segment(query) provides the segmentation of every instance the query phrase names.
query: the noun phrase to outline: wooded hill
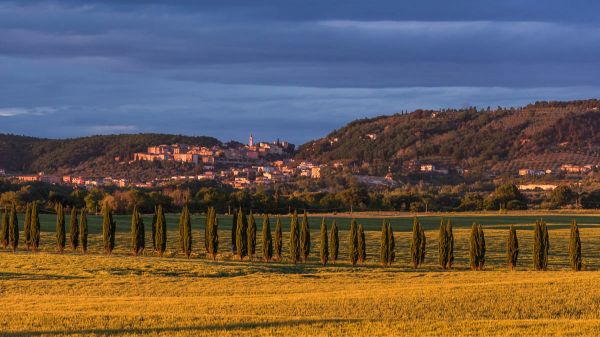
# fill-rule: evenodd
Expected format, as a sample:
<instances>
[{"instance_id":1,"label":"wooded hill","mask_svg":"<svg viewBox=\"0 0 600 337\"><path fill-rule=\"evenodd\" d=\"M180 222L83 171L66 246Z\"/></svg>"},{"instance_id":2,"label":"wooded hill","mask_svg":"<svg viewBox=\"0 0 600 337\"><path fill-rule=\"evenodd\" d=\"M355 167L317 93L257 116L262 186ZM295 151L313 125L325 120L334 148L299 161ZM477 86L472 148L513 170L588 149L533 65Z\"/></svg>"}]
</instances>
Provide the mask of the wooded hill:
<instances>
[{"instance_id":1,"label":"wooded hill","mask_svg":"<svg viewBox=\"0 0 600 337\"><path fill-rule=\"evenodd\" d=\"M416 164L430 163L451 168L457 166L466 169L491 170L500 173L506 172L515 173L519 168L542 169L555 168L563 164L600 164L600 100L590 100L559 102L537 102L521 108L502 108L478 110L474 108L454 110L419 110L406 114L398 114L355 121L321 139L307 143L300 147L297 157L325 163L335 160L350 162L375 170L374 174L385 173L390 165L395 169L406 169L409 163Z\"/></svg>"},{"instance_id":2,"label":"wooded hill","mask_svg":"<svg viewBox=\"0 0 600 337\"><path fill-rule=\"evenodd\" d=\"M56 140L6 134L0 134L0 168L14 172L55 172L70 171L78 167L87 170L111 163L115 163L115 157L130 158L134 152L145 151L148 146L163 144L183 143L192 145L207 146L212 146L220 144L220 140L210 137L201 137L161 134L136 134L106 135Z\"/></svg>"}]
</instances>

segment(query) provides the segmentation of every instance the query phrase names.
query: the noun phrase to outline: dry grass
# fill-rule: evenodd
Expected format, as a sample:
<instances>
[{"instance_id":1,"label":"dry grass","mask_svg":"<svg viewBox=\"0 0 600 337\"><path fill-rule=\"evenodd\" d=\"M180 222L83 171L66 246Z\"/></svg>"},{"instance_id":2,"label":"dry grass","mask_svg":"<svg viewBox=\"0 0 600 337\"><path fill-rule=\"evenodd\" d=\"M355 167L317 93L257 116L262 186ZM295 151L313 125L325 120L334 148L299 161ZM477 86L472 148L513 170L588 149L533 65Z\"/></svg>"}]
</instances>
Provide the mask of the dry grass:
<instances>
[{"instance_id":1,"label":"dry grass","mask_svg":"<svg viewBox=\"0 0 600 337\"><path fill-rule=\"evenodd\" d=\"M568 230L563 227L551 228L550 272L531 272L531 230L520 230L519 237L523 250L518 271L508 273L504 265L504 247L506 230L487 226L488 255L487 271L473 272L467 270L468 229L456 229L456 270L443 272L436 267L436 231L428 231L428 264L417 271L408 267L408 232L396 233L398 261L392 268L381 269L376 262L379 232L367 232L370 262L354 269L344 262L324 268L317 265L318 243L313 244L313 260L306 265L293 266L283 263L235 262L226 251L227 231L221 232L223 250L217 262L205 261L202 252L189 261L176 254L177 241L170 242L171 258L127 257L126 234L120 234L118 250L110 257L100 255L99 235L91 239L92 251L89 255L52 253L52 234L44 233L42 254L0 252L0 336L93 335L130 336L142 334L165 336L209 335L214 336L321 335L325 336L392 335L439 336L541 336L600 335L600 271L569 272L566 255ZM590 269L600 269L600 228L583 228L581 232L585 259ZM343 231L341 258L346 259L346 235ZM313 241L319 236L314 230Z\"/></svg>"}]
</instances>

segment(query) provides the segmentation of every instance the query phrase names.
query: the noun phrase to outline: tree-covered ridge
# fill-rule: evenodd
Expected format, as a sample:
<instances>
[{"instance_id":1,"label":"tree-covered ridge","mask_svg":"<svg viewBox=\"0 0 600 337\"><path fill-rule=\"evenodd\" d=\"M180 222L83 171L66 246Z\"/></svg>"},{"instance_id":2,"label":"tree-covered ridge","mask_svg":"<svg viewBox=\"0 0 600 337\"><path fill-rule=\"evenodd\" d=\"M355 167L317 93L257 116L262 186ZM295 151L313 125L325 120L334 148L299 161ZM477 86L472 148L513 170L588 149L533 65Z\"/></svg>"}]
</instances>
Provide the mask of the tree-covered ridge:
<instances>
[{"instance_id":1,"label":"tree-covered ridge","mask_svg":"<svg viewBox=\"0 0 600 337\"><path fill-rule=\"evenodd\" d=\"M478 167L493 167L499 163L541 155L552 157L556 154L577 152L600 159L600 100L594 100L565 102L537 102L521 108L495 108L479 109L473 108L442 110L418 110L411 113L357 120L321 139L304 144L299 150L298 157L325 163L334 160L361 162L394 166L411 161L439 163L457 165L467 168Z\"/></svg>"},{"instance_id":2,"label":"tree-covered ridge","mask_svg":"<svg viewBox=\"0 0 600 337\"><path fill-rule=\"evenodd\" d=\"M163 144L183 143L192 145L207 146L212 146L220 144L219 140L211 137L199 136L190 136L147 133L149 134L140 134L102 135L68 139L47 139L5 134L0 134L0 168L12 171L29 172L35 172L39 171L52 172L62 169L70 169L99 159L129 158L135 152L145 151L148 146Z\"/></svg>"}]
</instances>

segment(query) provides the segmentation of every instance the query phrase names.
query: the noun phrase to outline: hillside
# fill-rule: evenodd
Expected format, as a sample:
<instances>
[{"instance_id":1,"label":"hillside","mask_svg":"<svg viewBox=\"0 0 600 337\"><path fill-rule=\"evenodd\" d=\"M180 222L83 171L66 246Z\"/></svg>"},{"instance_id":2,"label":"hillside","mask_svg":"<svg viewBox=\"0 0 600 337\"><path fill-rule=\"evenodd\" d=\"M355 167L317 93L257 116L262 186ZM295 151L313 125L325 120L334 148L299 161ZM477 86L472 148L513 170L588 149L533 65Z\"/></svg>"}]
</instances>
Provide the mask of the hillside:
<instances>
[{"instance_id":1,"label":"hillside","mask_svg":"<svg viewBox=\"0 0 600 337\"><path fill-rule=\"evenodd\" d=\"M81 170L102 166L106 170L110 171L113 166L117 167L114 157L128 158L134 152L144 151L148 146L160 144L185 143L193 145L210 146L221 144L217 139L210 137L199 137L162 134L131 134L95 136L56 140L4 134L0 134L0 167L8 171L21 172L58 172L71 171L77 168Z\"/></svg>"},{"instance_id":2,"label":"hillside","mask_svg":"<svg viewBox=\"0 0 600 337\"><path fill-rule=\"evenodd\" d=\"M418 110L408 114L399 114L355 121L321 139L310 142L300 147L297 157L324 163L334 160L339 160L377 168L381 171L387 169L389 164L395 169L406 168L411 163L430 163L449 167L458 166L468 169L482 169L500 172L514 171L524 167L545 169L559 166L566 163L579 164L600 164L600 99L564 102L537 102L521 108L503 108L479 110L474 108L442 111Z\"/></svg>"}]
</instances>

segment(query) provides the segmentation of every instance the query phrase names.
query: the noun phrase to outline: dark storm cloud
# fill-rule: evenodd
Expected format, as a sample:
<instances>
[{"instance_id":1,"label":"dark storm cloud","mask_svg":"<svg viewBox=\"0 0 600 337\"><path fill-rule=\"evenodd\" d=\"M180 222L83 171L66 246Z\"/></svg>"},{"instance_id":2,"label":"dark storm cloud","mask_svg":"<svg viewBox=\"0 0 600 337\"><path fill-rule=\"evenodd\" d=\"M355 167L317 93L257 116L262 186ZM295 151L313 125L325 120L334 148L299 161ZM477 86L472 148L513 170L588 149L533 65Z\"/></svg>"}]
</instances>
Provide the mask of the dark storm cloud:
<instances>
[{"instance_id":1,"label":"dark storm cloud","mask_svg":"<svg viewBox=\"0 0 600 337\"><path fill-rule=\"evenodd\" d=\"M298 142L321 135L354 118L394 112L404 108L502 104L512 105L540 99L575 98L594 94L600 85L600 41L599 3L594 1L565 2L481 1L152 1L85 1L66 0L2 2L0 6L0 130L52 136L118 132L158 131L201 134L210 133L221 138L245 138L245 128L260 129L266 136L288 135ZM32 115L47 122L43 129L24 122ZM292 131L283 130L290 125L297 127ZM323 122L323 114L332 116Z\"/></svg>"}]
</instances>

